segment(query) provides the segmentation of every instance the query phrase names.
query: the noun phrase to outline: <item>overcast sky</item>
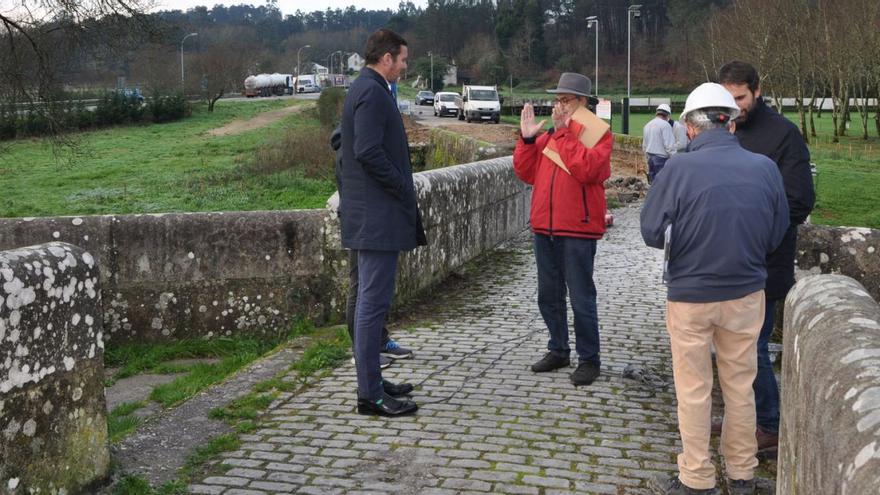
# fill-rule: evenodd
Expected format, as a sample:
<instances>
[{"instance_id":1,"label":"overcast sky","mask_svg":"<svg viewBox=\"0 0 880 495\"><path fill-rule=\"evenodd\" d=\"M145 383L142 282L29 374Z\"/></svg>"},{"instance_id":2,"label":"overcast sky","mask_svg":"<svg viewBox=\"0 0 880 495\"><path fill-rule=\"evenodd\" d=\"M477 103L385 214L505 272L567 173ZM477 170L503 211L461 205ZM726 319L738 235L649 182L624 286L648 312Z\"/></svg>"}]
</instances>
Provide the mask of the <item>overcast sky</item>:
<instances>
[{"instance_id":1,"label":"overcast sky","mask_svg":"<svg viewBox=\"0 0 880 495\"><path fill-rule=\"evenodd\" d=\"M343 9L353 4L357 9L376 10L390 9L396 11L401 0L278 0L277 4L284 15L295 13L298 9L307 12L329 8L334 9ZM203 5L210 8L217 4L230 5L244 4L261 5L266 3L259 1L225 1L183 0L155 0L158 6L153 10L185 10L197 6ZM411 0L416 6L423 7L427 4L427 0Z\"/></svg>"}]
</instances>

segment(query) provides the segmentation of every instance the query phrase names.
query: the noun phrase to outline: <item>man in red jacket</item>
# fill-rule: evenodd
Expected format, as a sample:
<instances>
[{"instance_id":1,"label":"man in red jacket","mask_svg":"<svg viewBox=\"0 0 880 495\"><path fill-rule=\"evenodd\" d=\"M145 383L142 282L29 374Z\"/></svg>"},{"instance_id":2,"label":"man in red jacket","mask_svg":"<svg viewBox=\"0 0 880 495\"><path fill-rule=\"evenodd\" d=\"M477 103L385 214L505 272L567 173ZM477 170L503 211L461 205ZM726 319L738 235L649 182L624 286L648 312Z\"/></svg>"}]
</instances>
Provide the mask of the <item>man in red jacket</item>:
<instances>
[{"instance_id":1,"label":"man in red jacket","mask_svg":"<svg viewBox=\"0 0 880 495\"><path fill-rule=\"evenodd\" d=\"M590 149L578 140L584 127L570 117L579 108L586 105L591 86L590 80L581 74L563 73L556 89L547 91L557 95L552 115L554 128L541 134L544 121L536 123L533 106L526 104L521 114L521 138L517 143L513 159L515 172L522 181L533 186L530 221L533 233L538 276L538 305L549 332L548 351L546 355L532 366L533 372L548 372L570 365L570 354L566 298L568 290L574 315L576 346L579 363L570 380L576 385L590 385L600 374L600 346L595 285L593 279L593 265L597 240L604 235L606 206L603 182L610 177L610 158L613 140L610 130ZM557 152L564 165L565 170L544 154L544 148Z\"/></svg>"}]
</instances>

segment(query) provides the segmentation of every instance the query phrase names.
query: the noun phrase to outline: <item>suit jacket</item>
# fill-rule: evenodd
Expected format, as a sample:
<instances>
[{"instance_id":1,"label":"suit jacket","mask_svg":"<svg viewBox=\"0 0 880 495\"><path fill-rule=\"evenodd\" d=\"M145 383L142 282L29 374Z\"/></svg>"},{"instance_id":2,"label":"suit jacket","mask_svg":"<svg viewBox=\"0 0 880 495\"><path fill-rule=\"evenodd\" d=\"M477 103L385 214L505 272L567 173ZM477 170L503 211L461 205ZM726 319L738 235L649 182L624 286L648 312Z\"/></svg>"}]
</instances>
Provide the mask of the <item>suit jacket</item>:
<instances>
[{"instance_id":1,"label":"suit jacket","mask_svg":"<svg viewBox=\"0 0 880 495\"><path fill-rule=\"evenodd\" d=\"M339 183L342 241L343 247L358 250L403 251L412 249L425 242L414 186L406 132L394 98L384 77L366 66L358 77L352 84L344 102L341 129L341 159L337 177Z\"/></svg>"}]
</instances>

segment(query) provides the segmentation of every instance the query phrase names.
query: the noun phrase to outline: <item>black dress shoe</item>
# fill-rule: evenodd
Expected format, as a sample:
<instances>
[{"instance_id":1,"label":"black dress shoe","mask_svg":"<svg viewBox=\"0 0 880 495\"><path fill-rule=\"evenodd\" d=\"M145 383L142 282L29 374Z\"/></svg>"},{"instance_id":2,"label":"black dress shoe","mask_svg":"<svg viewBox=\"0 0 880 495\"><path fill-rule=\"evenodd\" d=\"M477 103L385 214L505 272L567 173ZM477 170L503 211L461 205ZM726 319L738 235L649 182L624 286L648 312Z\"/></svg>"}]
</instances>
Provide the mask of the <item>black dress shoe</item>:
<instances>
[{"instance_id":1,"label":"black dress shoe","mask_svg":"<svg viewBox=\"0 0 880 495\"><path fill-rule=\"evenodd\" d=\"M382 384L385 393L393 397L399 397L407 395L411 393L414 389L413 385L407 383L395 384L389 381L383 380Z\"/></svg>"},{"instance_id":2,"label":"black dress shoe","mask_svg":"<svg viewBox=\"0 0 880 495\"><path fill-rule=\"evenodd\" d=\"M365 399L358 399L357 412L363 415L372 415L387 416L391 417L409 415L415 413L419 407L415 403L409 400L399 400L385 393L382 399L376 401Z\"/></svg>"},{"instance_id":3,"label":"black dress shoe","mask_svg":"<svg viewBox=\"0 0 880 495\"><path fill-rule=\"evenodd\" d=\"M561 368L566 367L570 365L570 359L567 357L563 357L556 355L549 351L543 358L531 366L531 370L536 373L552 371Z\"/></svg>"}]
</instances>

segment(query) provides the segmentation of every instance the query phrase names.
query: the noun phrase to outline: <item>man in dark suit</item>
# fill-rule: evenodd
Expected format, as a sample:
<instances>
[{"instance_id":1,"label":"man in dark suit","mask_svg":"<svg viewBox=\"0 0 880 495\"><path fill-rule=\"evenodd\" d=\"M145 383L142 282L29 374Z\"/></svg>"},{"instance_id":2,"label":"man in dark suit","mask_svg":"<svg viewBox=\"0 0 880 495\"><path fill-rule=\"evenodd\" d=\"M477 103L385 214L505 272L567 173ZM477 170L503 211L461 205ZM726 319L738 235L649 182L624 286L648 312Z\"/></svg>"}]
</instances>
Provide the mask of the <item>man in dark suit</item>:
<instances>
[{"instance_id":1,"label":"man in dark suit","mask_svg":"<svg viewBox=\"0 0 880 495\"><path fill-rule=\"evenodd\" d=\"M358 388L358 413L388 416L411 414L417 410L417 405L409 400L398 398L410 393L414 387L408 384L394 384L382 379L379 361L383 325L392 301L399 253L414 249L425 242L417 205L406 132L390 87L407 65L408 50L406 41L399 35L387 29L379 29L369 37L365 50L366 66L351 86L345 100L342 118L342 153L340 203L343 246L358 253L358 292L355 319L354 343Z\"/></svg>"}]
</instances>

